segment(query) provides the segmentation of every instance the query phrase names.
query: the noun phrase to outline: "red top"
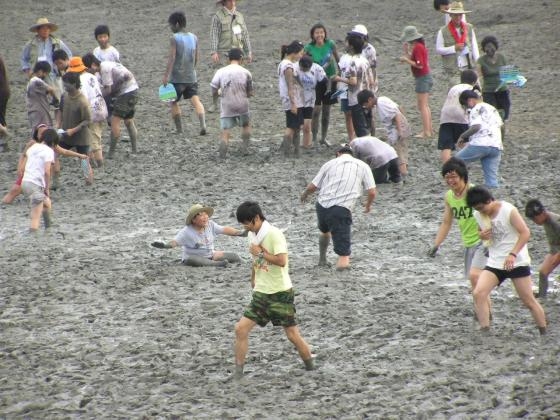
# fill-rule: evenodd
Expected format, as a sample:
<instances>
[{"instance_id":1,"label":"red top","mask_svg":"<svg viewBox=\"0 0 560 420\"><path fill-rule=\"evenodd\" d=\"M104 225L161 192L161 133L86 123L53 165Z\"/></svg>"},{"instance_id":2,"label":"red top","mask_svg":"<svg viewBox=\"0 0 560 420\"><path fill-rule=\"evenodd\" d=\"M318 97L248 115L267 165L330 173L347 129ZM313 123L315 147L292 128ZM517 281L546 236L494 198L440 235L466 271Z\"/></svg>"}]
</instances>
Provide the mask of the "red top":
<instances>
[{"instance_id":1,"label":"red top","mask_svg":"<svg viewBox=\"0 0 560 420\"><path fill-rule=\"evenodd\" d=\"M416 41L412 50L410 58L418 65L423 67L422 68L418 68L411 66L411 70L414 77L420 77L425 75L430 74L428 51L423 42L419 41Z\"/></svg>"}]
</instances>

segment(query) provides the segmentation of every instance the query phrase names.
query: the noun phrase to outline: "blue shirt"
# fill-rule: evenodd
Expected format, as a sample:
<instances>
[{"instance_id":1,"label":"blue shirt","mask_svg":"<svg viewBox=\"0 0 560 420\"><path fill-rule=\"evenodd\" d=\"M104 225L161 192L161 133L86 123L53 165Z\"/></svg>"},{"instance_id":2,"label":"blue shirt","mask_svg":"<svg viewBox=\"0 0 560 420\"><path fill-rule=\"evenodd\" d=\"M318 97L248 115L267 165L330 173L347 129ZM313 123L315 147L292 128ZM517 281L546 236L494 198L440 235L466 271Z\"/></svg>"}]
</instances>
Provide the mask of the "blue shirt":
<instances>
[{"instance_id":1,"label":"blue shirt","mask_svg":"<svg viewBox=\"0 0 560 420\"><path fill-rule=\"evenodd\" d=\"M189 32L178 32L173 35L173 39L175 40L176 52L173 67L171 71L170 82L173 83L197 83L197 78L195 64L198 41L196 36Z\"/></svg>"}]
</instances>

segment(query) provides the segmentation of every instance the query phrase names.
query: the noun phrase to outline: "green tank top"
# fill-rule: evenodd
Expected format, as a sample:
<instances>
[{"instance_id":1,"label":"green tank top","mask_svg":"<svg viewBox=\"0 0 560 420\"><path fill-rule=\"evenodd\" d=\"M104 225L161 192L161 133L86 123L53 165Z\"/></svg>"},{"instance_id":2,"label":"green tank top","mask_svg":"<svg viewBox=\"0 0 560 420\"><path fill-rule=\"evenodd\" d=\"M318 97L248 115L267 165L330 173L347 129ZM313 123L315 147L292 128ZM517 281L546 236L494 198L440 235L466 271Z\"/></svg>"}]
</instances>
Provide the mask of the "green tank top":
<instances>
[{"instance_id":1,"label":"green tank top","mask_svg":"<svg viewBox=\"0 0 560 420\"><path fill-rule=\"evenodd\" d=\"M446 194L445 199L451 209L453 217L457 222L461 235L462 240L465 247L471 247L480 242L478 231L478 225L473 215L473 209L466 204L466 197L459 198L455 198L452 190L448 190ZM469 188L474 185L469 184Z\"/></svg>"}]
</instances>

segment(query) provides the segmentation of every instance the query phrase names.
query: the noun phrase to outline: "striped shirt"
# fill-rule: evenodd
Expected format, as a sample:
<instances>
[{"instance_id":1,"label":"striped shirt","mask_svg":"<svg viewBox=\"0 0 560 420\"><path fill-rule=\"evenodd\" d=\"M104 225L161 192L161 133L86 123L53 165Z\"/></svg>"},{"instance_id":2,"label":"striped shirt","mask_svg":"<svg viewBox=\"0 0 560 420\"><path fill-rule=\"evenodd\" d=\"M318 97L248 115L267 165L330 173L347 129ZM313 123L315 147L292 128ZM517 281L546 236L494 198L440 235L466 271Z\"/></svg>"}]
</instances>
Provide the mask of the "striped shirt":
<instances>
[{"instance_id":1,"label":"striped shirt","mask_svg":"<svg viewBox=\"0 0 560 420\"><path fill-rule=\"evenodd\" d=\"M355 158L345 152L338 157L329 161L323 165L311 183L316 186L319 191L317 202L324 208L329 208L335 205L345 207L352 212L356 199L360 197L363 190L370 190L376 186L371 169L368 165L360 160Z\"/></svg>"}]
</instances>

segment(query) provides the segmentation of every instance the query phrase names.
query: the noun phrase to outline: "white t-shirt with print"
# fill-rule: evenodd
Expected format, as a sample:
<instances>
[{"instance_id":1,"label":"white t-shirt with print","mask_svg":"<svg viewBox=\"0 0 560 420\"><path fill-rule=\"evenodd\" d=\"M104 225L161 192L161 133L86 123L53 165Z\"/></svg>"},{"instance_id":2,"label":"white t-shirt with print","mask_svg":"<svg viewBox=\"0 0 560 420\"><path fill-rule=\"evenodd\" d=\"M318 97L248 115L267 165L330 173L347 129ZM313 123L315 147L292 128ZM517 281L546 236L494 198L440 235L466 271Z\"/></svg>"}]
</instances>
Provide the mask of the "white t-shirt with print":
<instances>
[{"instance_id":1,"label":"white t-shirt with print","mask_svg":"<svg viewBox=\"0 0 560 420\"><path fill-rule=\"evenodd\" d=\"M102 94L101 87L97 78L97 77L92 74L87 72L80 73L80 82L81 86L80 89L89 102L92 116L92 122L98 122L103 121L108 117L108 112L106 104Z\"/></svg>"},{"instance_id":2,"label":"white t-shirt with print","mask_svg":"<svg viewBox=\"0 0 560 420\"><path fill-rule=\"evenodd\" d=\"M469 145L478 146L484 146L495 147L501 150L503 149L501 134L501 128L503 122L496 108L486 103L482 102L477 104L469 111L469 126L477 125L481 126L480 130L471 136L469 140Z\"/></svg>"},{"instance_id":3,"label":"white t-shirt with print","mask_svg":"<svg viewBox=\"0 0 560 420\"><path fill-rule=\"evenodd\" d=\"M288 85L285 76L285 71L292 68L294 79L294 96L295 106L299 108L303 107L303 89L298 79L298 76L300 71L298 62L293 62L287 59L283 59L278 66L279 86L279 91L283 110L287 111L290 110L292 105L288 93Z\"/></svg>"},{"instance_id":4,"label":"white t-shirt with print","mask_svg":"<svg viewBox=\"0 0 560 420\"><path fill-rule=\"evenodd\" d=\"M132 73L124 66L122 64L108 61L105 61L100 63L100 79L102 87L111 87L111 94L114 96L120 96L124 94L138 89L139 87Z\"/></svg>"},{"instance_id":5,"label":"white t-shirt with print","mask_svg":"<svg viewBox=\"0 0 560 420\"><path fill-rule=\"evenodd\" d=\"M210 84L215 89L221 89L221 118L234 117L249 113L249 98L248 94L252 91L253 87L252 74L246 69L238 64L230 64L217 70Z\"/></svg>"},{"instance_id":6,"label":"white t-shirt with print","mask_svg":"<svg viewBox=\"0 0 560 420\"><path fill-rule=\"evenodd\" d=\"M314 107L316 98L316 93L315 89L318 83L326 78L326 74L322 66L315 63L313 63L310 69L306 73L300 69L298 77L301 84L303 88L304 102L304 107Z\"/></svg>"}]
</instances>

